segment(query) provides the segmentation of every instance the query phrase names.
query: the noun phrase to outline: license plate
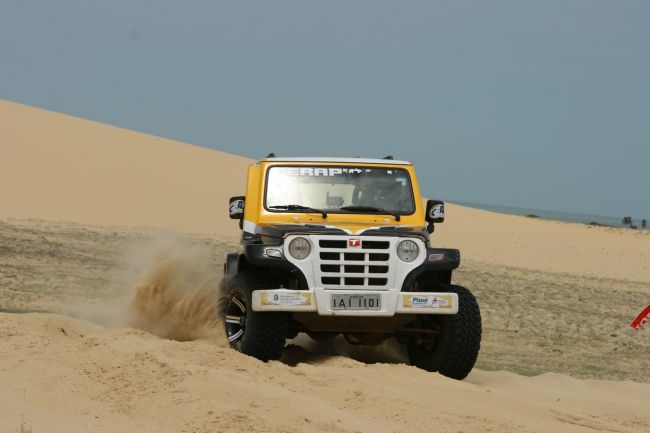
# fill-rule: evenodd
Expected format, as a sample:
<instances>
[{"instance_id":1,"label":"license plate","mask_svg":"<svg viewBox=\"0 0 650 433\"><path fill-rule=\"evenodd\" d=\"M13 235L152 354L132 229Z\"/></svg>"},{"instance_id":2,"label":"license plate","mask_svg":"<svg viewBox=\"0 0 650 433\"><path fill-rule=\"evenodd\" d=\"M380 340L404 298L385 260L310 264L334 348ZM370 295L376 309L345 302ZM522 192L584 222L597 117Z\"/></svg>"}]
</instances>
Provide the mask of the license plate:
<instances>
[{"instance_id":1,"label":"license plate","mask_svg":"<svg viewBox=\"0 0 650 433\"><path fill-rule=\"evenodd\" d=\"M331 306L332 310L378 310L381 308L380 301L381 296L374 294L340 294L331 296Z\"/></svg>"}]
</instances>

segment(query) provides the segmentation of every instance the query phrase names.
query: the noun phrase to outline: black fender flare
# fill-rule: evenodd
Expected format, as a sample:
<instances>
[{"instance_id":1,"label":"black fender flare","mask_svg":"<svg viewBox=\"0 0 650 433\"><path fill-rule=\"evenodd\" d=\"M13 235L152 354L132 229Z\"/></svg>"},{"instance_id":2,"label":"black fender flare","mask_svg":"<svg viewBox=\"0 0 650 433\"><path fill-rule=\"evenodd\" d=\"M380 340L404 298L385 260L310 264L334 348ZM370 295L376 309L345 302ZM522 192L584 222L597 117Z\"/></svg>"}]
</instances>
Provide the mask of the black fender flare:
<instances>
[{"instance_id":1,"label":"black fender flare","mask_svg":"<svg viewBox=\"0 0 650 433\"><path fill-rule=\"evenodd\" d=\"M451 280L452 271L460 266L460 251L456 249L434 248L427 248L427 252L425 262L411 271L406 277L402 286L401 291L405 291L412 283L420 279L430 280L434 282L450 284Z\"/></svg>"},{"instance_id":2,"label":"black fender flare","mask_svg":"<svg viewBox=\"0 0 650 433\"><path fill-rule=\"evenodd\" d=\"M224 268L223 277L225 280L227 286L228 281L232 280L233 277L238 274L239 270L239 259L240 253L228 253L226 256L226 260L224 264Z\"/></svg>"}]
</instances>

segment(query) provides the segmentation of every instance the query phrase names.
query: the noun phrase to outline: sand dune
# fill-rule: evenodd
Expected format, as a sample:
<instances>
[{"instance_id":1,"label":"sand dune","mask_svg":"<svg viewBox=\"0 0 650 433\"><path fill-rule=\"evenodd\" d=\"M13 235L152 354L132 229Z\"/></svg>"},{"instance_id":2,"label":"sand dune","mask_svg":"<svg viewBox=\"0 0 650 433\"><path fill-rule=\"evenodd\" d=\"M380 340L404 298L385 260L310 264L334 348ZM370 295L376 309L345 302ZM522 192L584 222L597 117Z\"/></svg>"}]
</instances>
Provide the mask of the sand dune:
<instances>
[{"instance_id":1,"label":"sand dune","mask_svg":"<svg viewBox=\"0 0 650 433\"><path fill-rule=\"evenodd\" d=\"M491 264L514 266L544 271L645 282L650 282L650 231L640 231L618 228L599 227L576 223L568 223L501 214L449 204L445 222L437 228L432 242L461 249L462 257ZM646 288L650 294L650 283Z\"/></svg>"},{"instance_id":2,"label":"sand dune","mask_svg":"<svg viewBox=\"0 0 650 433\"><path fill-rule=\"evenodd\" d=\"M249 159L18 104L0 100L0 217L32 218L74 221L91 224L165 227L188 232L201 232L234 237L239 235L238 227L226 215L228 197L243 193ZM464 257L477 261L549 271L650 282L650 233L530 219L450 205L446 222L437 228L433 243L461 249Z\"/></svg>"},{"instance_id":3,"label":"sand dune","mask_svg":"<svg viewBox=\"0 0 650 433\"><path fill-rule=\"evenodd\" d=\"M457 382L401 364L366 364L336 356L314 355L292 346L283 362L262 363L223 347L220 339L177 342L124 326L106 328L57 314L0 314L0 431L16 431L23 417L35 432L150 432L409 432L432 431L467 432L589 432L593 431L650 432L650 384L577 379L554 373L529 378L511 373L475 370L466 381ZM115 226L145 226L206 233L220 241L238 236L237 225L226 217L226 198L242 192L248 159L0 100L0 218L29 218ZM512 289L514 283L553 277L553 310L537 321L514 303L508 305L508 322L485 318L486 330L507 340L506 344L486 335L485 349L508 356L507 344L538 345L524 353L539 354L537 366L580 362L580 351L570 352L573 342L596 341L608 350L641 350L647 346L647 332L621 336L624 322L589 328L588 311L606 311L608 278L615 279L620 302L650 293L650 234L510 216L450 205L446 222L437 228L433 244L460 248L475 270L459 276L475 284L509 278L513 268L520 275L508 281L508 290L521 302L544 306L544 294L527 299L525 291ZM51 307L53 294L61 305L96 289L100 305L111 301L105 268L118 255L114 248L125 235L119 229L99 231L62 224L54 230L46 222L14 222L3 225L0 258L12 256L0 265L0 299L21 311ZM503 314L497 287L484 295L487 315ZM553 338L570 341L559 349L552 338L536 338L535 328L553 322ZM591 290L572 291L572 283L598 281ZM582 313L578 321L556 314L570 315L572 307ZM565 289L574 296L564 298L559 294ZM533 285L543 292L544 280ZM580 374L591 374L596 363ZM624 363L625 355L610 358ZM649 367L643 358L635 365ZM521 268L541 271L526 274Z\"/></svg>"},{"instance_id":4,"label":"sand dune","mask_svg":"<svg viewBox=\"0 0 650 433\"><path fill-rule=\"evenodd\" d=\"M246 169L249 163L247 159L195 146L9 102L0 100L0 216L74 221L93 224L156 226L179 230L236 234L236 226L227 216L227 197L243 193Z\"/></svg>"}]
</instances>

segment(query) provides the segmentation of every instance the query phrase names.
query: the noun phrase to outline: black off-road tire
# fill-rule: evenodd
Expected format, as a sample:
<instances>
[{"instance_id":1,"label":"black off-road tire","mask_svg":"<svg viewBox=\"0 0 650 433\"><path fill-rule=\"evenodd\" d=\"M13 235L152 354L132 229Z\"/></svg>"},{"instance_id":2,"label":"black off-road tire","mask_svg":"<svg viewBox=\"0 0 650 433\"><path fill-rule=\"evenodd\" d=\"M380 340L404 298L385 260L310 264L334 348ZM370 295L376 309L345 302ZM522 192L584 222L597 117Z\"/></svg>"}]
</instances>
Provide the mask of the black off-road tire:
<instances>
[{"instance_id":1,"label":"black off-road tire","mask_svg":"<svg viewBox=\"0 0 650 433\"><path fill-rule=\"evenodd\" d=\"M257 312L252 310L252 294L254 290L268 289L272 288L269 279L263 274L252 271L243 271L227 282L223 281L220 287L222 295L220 302L220 315L224 323L227 337L231 346L241 352L264 361L275 360L281 357L285 344L288 327L288 313L276 312ZM235 322L236 316L240 316L239 327Z\"/></svg>"},{"instance_id":2,"label":"black off-road tire","mask_svg":"<svg viewBox=\"0 0 650 433\"><path fill-rule=\"evenodd\" d=\"M429 347L412 343L408 343L408 352L411 364L428 371L437 372L443 375L454 379L461 380L467 376L474 366L479 354L482 331L480 309L474 296L468 289L457 285L446 285L439 288L445 291L457 293L459 300L459 309L457 314L453 315L436 317L438 333Z\"/></svg>"}]
</instances>

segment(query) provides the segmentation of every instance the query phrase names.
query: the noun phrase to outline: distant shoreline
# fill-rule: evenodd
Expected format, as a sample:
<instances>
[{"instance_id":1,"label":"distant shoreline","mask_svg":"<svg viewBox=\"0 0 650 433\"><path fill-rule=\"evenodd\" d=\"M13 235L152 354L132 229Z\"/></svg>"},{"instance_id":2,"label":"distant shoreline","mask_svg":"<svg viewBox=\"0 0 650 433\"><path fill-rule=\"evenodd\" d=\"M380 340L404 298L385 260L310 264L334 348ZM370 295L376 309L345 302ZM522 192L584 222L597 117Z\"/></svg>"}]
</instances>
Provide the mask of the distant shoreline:
<instances>
[{"instance_id":1,"label":"distant shoreline","mask_svg":"<svg viewBox=\"0 0 650 433\"><path fill-rule=\"evenodd\" d=\"M542 219L589 224L594 223L604 226L608 226L622 228L627 228L622 223L623 216L619 217L573 213L556 211L551 211L540 209L514 207L512 206L492 205L488 204L451 200L449 202L469 207L501 213L524 216L531 216L538 217ZM634 224L641 230L641 219L644 217L634 218Z\"/></svg>"}]
</instances>

